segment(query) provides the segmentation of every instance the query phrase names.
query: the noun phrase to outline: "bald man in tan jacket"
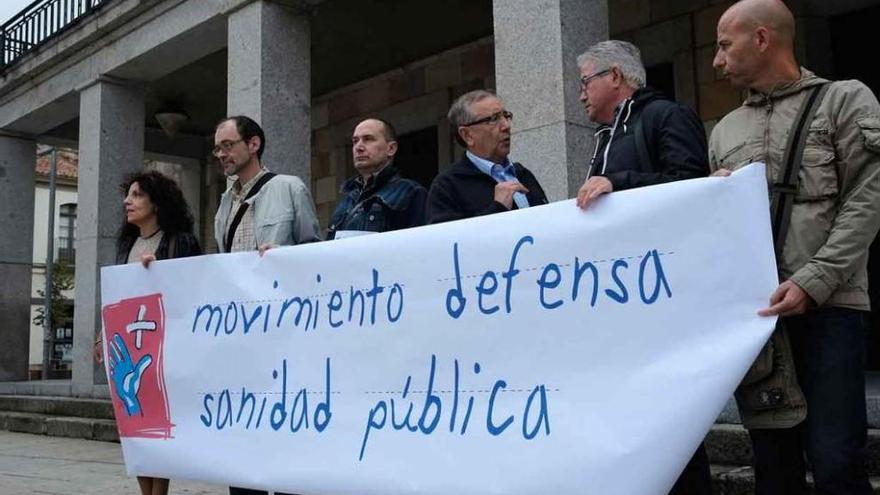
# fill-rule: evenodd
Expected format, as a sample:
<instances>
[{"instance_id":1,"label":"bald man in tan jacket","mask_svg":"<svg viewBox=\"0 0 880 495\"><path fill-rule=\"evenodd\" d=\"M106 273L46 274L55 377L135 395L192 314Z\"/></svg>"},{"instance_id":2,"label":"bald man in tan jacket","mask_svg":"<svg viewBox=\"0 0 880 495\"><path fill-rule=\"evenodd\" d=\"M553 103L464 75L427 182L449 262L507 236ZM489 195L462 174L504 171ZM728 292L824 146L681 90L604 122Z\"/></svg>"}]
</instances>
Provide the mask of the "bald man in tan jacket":
<instances>
[{"instance_id":1,"label":"bald man in tan jacket","mask_svg":"<svg viewBox=\"0 0 880 495\"><path fill-rule=\"evenodd\" d=\"M758 398L766 401L767 410L743 411L755 451L756 494L806 494L804 451L812 466L817 493L855 495L872 493L863 462L867 428L864 393L865 319L869 306L866 265L869 247L880 227L880 106L871 91L859 81L829 82L798 66L794 56L794 17L780 0L742 0L726 11L718 23L718 49L714 64L734 85L749 92L745 102L714 127L709 143L710 165L715 175L722 175L757 160L767 163L768 185L780 182L789 134L795 132L797 114L813 87L830 84L812 120L805 124L806 139L788 228L778 265L781 283L759 314L781 316L779 331L787 332L796 378L792 390L763 391ZM785 414L785 408L794 409L801 389L807 405L797 414Z\"/></svg>"}]
</instances>

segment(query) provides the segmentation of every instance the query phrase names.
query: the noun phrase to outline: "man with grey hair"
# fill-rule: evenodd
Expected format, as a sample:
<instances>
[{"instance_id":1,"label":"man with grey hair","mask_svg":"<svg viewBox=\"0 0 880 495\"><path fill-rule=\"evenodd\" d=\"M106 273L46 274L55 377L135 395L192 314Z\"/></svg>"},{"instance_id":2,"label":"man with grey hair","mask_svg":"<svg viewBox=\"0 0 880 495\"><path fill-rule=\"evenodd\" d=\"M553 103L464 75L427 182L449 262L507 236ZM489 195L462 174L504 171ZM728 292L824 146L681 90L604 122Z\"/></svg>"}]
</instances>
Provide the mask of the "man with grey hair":
<instances>
[{"instance_id":1,"label":"man with grey hair","mask_svg":"<svg viewBox=\"0 0 880 495\"><path fill-rule=\"evenodd\" d=\"M547 203L546 195L532 173L520 164L509 160L512 114L504 108L502 101L493 93L485 90L476 90L463 95L454 102L448 114L457 142L467 149L464 157L435 178L428 195L427 214L428 223L436 223L495 213Z\"/></svg>"},{"instance_id":2,"label":"man with grey hair","mask_svg":"<svg viewBox=\"0 0 880 495\"><path fill-rule=\"evenodd\" d=\"M627 42L610 40L595 44L576 59L580 70L581 89L580 98L590 119L599 124L595 150L590 161L585 182L578 192L577 205L585 210L597 197L610 192L679 180L707 176L709 168L705 132L702 124L695 112L666 98L659 93L646 87L646 77L638 48ZM708 458L704 446L700 445L672 489L671 495L711 495L711 481Z\"/></svg>"},{"instance_id":3,"label":"man with grey hair","mask_svg":"<svg viewBox=\"0 0 880 495\"><path fill-rule=\"evenodd\" d=\"M707 146L703 124L693 110L678 104L646 86L645 70L637 47L624 41L610 40L595 44L576 59L580 70L581 89L580 98L590 120L601 125L596 133L596 146L588 167L586 179L577 196L578 207L585 208L594 200L605 193L678 180L702 177L708 174Z\"/></svg>"}]
</instances>

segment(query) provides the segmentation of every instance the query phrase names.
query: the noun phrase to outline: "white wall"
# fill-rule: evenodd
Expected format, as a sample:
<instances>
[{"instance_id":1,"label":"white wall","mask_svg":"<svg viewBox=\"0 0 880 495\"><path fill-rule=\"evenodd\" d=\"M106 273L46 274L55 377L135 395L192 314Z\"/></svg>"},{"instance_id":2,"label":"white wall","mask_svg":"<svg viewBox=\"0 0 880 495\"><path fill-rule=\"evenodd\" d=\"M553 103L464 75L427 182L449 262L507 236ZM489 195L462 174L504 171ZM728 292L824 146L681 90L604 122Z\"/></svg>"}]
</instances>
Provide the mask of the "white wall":
<instances>
[{"instance_id":1,"label":"white wall","mask_svg":"<svg viewBox=\"0 0 880 495\"><path fill-rule=\"evenodd\" d=\"M43 290L45 286L45 269L48 229L49 197L49 183L38 180L35 187L34 232L32 290L32 298L39 298L38 290ZM58 246L57 239L60 232L60 206L67 203L77 203L77 192L75 186L57 184L55 200L55 242L56 254ZM42 364L43 356L43 328L31 323L29 357L29 362L31 366ZM31 305L31 322L40 305ZM66 297L73 298L73 291L69 291Z\"/></svg>"}]
</instances>

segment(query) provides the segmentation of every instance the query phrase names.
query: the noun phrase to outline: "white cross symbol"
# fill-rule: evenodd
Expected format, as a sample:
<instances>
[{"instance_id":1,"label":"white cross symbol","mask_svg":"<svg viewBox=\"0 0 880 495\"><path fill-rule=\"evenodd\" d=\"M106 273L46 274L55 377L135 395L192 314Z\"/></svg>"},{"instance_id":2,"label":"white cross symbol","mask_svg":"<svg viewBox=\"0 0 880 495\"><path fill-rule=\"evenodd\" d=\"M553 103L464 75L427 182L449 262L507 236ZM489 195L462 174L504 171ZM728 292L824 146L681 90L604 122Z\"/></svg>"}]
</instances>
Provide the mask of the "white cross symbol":
<instances>
[{"instance_id":1,"label":"white cross symbol","mask_svg":"<svg viewBox=\"0 0 880 495\"><path fill-rule=\"evenodd\" d=\"M156 331L157 326L155 321L148 321L144 320L146 309L146 305L140 305L136 321L131 323L126 326L126 331L129 333L135 332L136 334L135 345L137 349L141 349L142 345L142 336L144 331Z\"/></svg>"}]
</instances>

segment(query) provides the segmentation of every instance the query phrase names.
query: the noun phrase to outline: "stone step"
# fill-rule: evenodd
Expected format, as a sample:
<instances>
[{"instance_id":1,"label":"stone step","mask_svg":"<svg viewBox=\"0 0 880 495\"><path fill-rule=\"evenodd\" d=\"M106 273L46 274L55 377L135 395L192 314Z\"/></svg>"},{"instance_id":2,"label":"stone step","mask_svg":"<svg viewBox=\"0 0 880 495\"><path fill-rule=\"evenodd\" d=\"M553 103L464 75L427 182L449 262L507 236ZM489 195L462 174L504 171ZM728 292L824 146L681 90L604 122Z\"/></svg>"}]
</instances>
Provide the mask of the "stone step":
<instances>
[{"instance_id":1,"label":"stone step","mask_svg":"<svg viewBox=\"0 0 880 495\"><path fill-rule=\"evenodd\" d=\"M114 420L63 416L24 412L18 412L0 411L0 430L63 437L77 438L100 441L118 442L118 432Z\"/></svg>"},{"instance_id":2,"label":"stone step","mask_svg":"<svg viewBox=\"0 0 880 495\"><path fill-rule=\"evenodd\" d=\"M754 495L754 471L749 467L721 465L712 465L711 469L713 482L713 491L715 495ZM880 495L880 477L872 477L870 481L873 488L873 494ZM810 489L809 493L814 493L812 476L808 472L807 477L807 482Z\"/></svg>"},{"instance_id":3,"label":"stone step","mask_svg":"<svg viewBox=\"0 0 880 495\"><path fill-rule=\"evenodd\" d=\"M752 462L752 450L747 431L740 425L733 425L715 424L705 438L705 444L710 460L713 464L732 466L749 466ZM880 429L868 429L867 452L867 469L870 476L880 476Z\"/></svg>"},{"instance_id":4,"label":"stone step","mask_svg":"<svg viewBox=\"0 0 880 495\"><path fill-rule=\"evenodd\" d=\"M81 390L75 392L73 384L70 379L59 379L57 380L40 380L17 382L0 382L0 395L16 395L68 397L82 397L104 399L110 399L108 384L99 384L88 386L80 386Z\"/></svg>"},{"instance_id":5,"label":"stone step","mask_svg":"<svg viewBox=\"0 0 880 495\"><path fill-rule=\"evenodd\" d=\"M112 420L114 419L112 404L109 400L101 399L86 399L66 397L14 395L0 395L0 411L31 413L50 415Z\"/></svg>"}]
</instances>

